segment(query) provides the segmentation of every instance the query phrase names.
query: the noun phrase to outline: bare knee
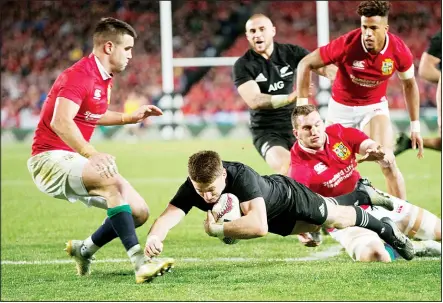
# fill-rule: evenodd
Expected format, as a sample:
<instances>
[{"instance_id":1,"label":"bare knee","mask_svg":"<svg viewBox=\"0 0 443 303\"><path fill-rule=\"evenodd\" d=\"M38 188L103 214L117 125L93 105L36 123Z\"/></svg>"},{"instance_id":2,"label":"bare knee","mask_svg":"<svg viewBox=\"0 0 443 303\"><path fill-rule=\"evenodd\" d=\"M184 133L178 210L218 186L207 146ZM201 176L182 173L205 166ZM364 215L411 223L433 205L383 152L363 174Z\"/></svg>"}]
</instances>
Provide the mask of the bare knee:
<instances>
[{"instance_id":1,"label":"bare knee","mask_svg":"<svg viewBox=\"0 0 443 303\"><path fill-rule=\"evenodd\" d=\"M141 226L148 220L149 216L149 209L145 202L143 201L145 203L140 203L135 206L131 206L132 214L134 221L135 227L139 227Z\"/></svg>"},{"instance_id":2,"label":"bare knee","mask_svg":"<svg viewBox=\"0 0 443 303\"><path fill-rule=\"evenodd\" d=\"M367 249L361 253L356 260L360 262L391 262L391 259L389 255L386 250L383 249L383 251L379 250Z\"/></svg>"}]
</instances>

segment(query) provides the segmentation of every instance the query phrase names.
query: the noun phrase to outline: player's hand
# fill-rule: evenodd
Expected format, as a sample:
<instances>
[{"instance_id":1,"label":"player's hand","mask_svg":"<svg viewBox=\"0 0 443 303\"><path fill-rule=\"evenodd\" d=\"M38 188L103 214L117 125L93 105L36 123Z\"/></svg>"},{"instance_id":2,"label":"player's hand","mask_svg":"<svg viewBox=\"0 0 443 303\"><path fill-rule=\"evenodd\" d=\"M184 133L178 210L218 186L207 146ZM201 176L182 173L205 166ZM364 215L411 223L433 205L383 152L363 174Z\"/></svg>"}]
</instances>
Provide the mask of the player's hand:
<instances>
[{"instance_id":1,"label":"player's hand","mask_svg":"<svg viewBox=\"0 0 443 303\"><path fill-rule=\"evenodd\" d=\"M157 256L162 252L163 248L163 244L158 237L159 236L153 235L148 235L146 243L144 252L146 256L151 257Z\"/></svg>"},{"instance_id":2,"label":"player's hand","mask_svg":"<svg viewBox=\"0 0 443 303\"><path fill-rule=\"evenodd\" d=\"M142 106L132 113L131 116L130 121L132 121L132 123L137 123L141 122L148 117L153 116L161 116L163 113L161 109L153 105L142 105Z\"/></svg>"},{"instance_id":3,"label":"player's hand","mask_svg":"<svg viewBox=\"0 0 443 303\"><path fill-rule=\"evenodd\" d=\"M104 153L102 153L98 152L89 157L88 159L92 165L100 175L103 178L111 178L117 175L118 171L114 156Z\"/></svg>"},{"instance_id":4,"label":"player's hand","mask_svg":"<svg viewBox=\"0 0 443 303\"><path fill-rule=\"evenodd\" d=\"M300 242L304 245L308 247L315 247L319 246L322 242L321 235L320 236L318 239L314 239L311 234L312 233L304 233L297 235Z\"/></svg>"},{"instance_id":5,"label":"player's hand","mask_svg":"<svg viewBox=\"0 0 443 303\"><path fill-rule=\"evenodd\" d=\"M288 96L288 101L292 102L290 103L296 102L297 98L297 91L295 90L290 94Z\"/></svg>"},{"instance_id":6,"label":"player's hand","mask_svg":"<svg viewBox=\"0 0 443 303\"><path fill-rule=\"evenodd\" d=\"M366 154L360 158L357 162L360 163L367 161L382 161L385 159L385 155L386 155L382 147L383 146L378 145L376 149L368 149L366 150Z\"/></svg>"},{"instance_id":7,"label":"player's hand","mask_svg":"<svg viewBox=\"0 0 443 303\"><path fill-rule=\"evenodd\" d=\"M204 228L206 233L210 236L215 237L219 237L221 236L220 232L220 228L223 233L223 230L222 223L216 223L215 219L212 213L212 211L208 210L206 219L204 222Z\"/></svg>"},{"instance_id":8,"label":"player's hand","mask_svg":"<svg viewBox=\"0 0 443 303\"><path fill-rule=\"evenodd\" d=\"M417 156L419 159L423 158L423 154L424 150L423 145L423 140L421 136L420 132L411 132L411 136L410 136L412 143L412 149L415 150L418 146L418 151L419 149Z\"/></svg>"}]
</instances>

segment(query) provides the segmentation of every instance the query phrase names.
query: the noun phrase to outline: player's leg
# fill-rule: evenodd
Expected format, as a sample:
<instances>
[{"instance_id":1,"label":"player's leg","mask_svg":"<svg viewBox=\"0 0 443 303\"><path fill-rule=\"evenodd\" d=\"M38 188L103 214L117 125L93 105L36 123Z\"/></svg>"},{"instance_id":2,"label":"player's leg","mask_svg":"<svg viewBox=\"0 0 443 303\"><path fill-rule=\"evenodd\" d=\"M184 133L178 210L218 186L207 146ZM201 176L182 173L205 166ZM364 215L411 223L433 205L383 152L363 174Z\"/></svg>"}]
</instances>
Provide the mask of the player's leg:
<instances>
[{"instance_id":1,"label":"player's leg","mask_svg":"<svg viewBox=\"0 0 443 303\"><path fill-rule=\"evenodd\" d=\"M290 162L290 149L295 139L294 137L290 145L288 142L287 135L283 136L282 134L267 132L269 133L260 132L256 132L252 131L254 132L253 137L254 146L271 168L274 171L279 174L286 175L289 168ZM292 138L294 136L291 134Z\"/></svg>"},{"instance_id":2,"label":"player's leg","mask_svg":"<svg viewBox=\"0 0 443 303\"><path fill-rule=\"evenodd\" d=\"M365 205L362 203L370 204L373 202L371 197L374 193L368 194L369 188L359 186L350 194L338 197L328 198L317 195L305 186L289 179L292 186L288 187L296 193L290 195L295 199L296 207L296 219L315 225L322 225L328 228L334 228L341 229L353 226L359 226L373 231L377 233L379 237L392 246L400 255L409 260L413 258L414 254L412 243L398 228L392 220L386 217L379 220L363 210L362 208L354 205ZM378 199L383 200L383 196L380 194Z\"/></svg>"},{"instance_id":3,"label":"player's leg","mask_svg":"<svg viewBox=\"0 0 443 303\"><path fill-rule=\"evenodd\" d=\"M147 221L149 212L148 206L144 200L134 188L130 184L130 183L121 176L117 176L120 180L122 197L124 201L128 201L131 208L132 215L134 222L135 228L143 225ZM117 233L113 227L111 219L107 217L99 228L89 237L83 241L82 250L82 255L90 257L96 253L98 249L118 237ZM92 206L101 207L100 199L105 200L102 196L95 197L87 197L88 205Z\"/></svg>"},{"instance_id":4,"label":"player's leg","mask_svg":"<svg viewBox=\"0 0 443 303\"><path fill-rule=\"evenodd\" d=\"M386 113L387 109L387 103L386 108L382 108L376 115L371 117L366 124L364 120L362 123L363 130L370 138L379 143L384 147L387 153L391 154L391 157L395 159L393 153L393 132L391 122L389 117L389 113ZM406 199L406 191L404 179L399 169L395 160L389 167L380 167L386 179L387 187L389 193L402 199ZM369 114L373 115L374 113Z\"/></svg>"},{"instance_id":5,"label":"player's leg","mask_svg":"<svg viewBox=\"0 0 443 303\"><path fill-rule=\"evenodd\" d=\"M340 243L345 249L348 254L353 260L363 262L373 262L371 261L389 262L393 260L389 251L385 247L384 243L376 233L370 230L359 227L349 227L341 230L333 230L330 234L332 238Z\"/></svg>"},{"instance_id":6,"label":"player's leg","mask_svg":"<svg viewBox=\"0 0 443 303\"><path fill-rule=\"evenodd\" d=\"M90 195L103 197L106 201L108 207L107 211L108 217L100 228L91 237L92 242L103 240L103 245L110 241L112 236L111 227L120 239L134 267L136 275L136 282L141 283L149 280L166 269L166 265L163 261L159 262L147 262L144 256L144 252L139 243L135 230L135 222L139 225L143 224L147 219L148 215L148 209L143 200L128 183L127 181L118 174L109 178L103 178L93 165L88 161L83 168L81 172L81 179L85 188ZM132 199L130 202L126 199Z\"/></svg>"}]
</instances>

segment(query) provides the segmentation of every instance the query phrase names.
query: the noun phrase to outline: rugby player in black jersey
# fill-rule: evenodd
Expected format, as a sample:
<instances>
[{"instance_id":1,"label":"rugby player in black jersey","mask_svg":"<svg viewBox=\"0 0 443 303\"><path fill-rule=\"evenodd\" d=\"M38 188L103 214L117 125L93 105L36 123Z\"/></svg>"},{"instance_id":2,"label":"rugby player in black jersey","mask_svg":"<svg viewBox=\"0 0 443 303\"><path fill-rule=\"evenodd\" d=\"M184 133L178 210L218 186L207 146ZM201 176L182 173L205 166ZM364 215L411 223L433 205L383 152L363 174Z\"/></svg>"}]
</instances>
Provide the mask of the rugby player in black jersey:
<instances>
[{"instance_id":1,"label":"rugby player in black jersey","mask_svg":"<svg viewBox=\"0 0 443 303\"><path fill-rule=\"evenodd\" d=\"M373 188L367 180L361 178L353 192L345 195L331 198L326 198L314 193L310 189L288 177L278 174L266 176L261 176L251 168L241 163L222 161L219 155L214 151L200 151L190 157L188 163L188 178L180 187L160 217L156 219L149 232L145 248L145 254L152 257L160 254L163 249L163 242L169 230L178 224L193 207L207 212L207 218L205 222L205 230L208 235L221 238L226 237L237 239L249 239L265 236L268 232L284 236L317 230L321 226L340 229L352 226L359 226L376 232L384 241L392 246L404 259L411 260L414 255L414 250L411 242L398 228L394 222L388 218L377 219L358 206L363 205L377 205L392 210L393 204L389 197L384 195ZM238 197L242 214L240 218L230 222L216 223L211 211L212 207L223 193L231 193Z\"/></svg>"},{"instance_id":2,"label":"rugby player in black jersey","mask_svg":"<svg viewBox=\"0 0 443 303\"><path fill-rule=\"evenodd\" d=\"M262 14L255 14L249 18L245 26L247 39L251 48L235 62L233 70L234 82L242 99L247 103L250 113L250 127L252 134L254 146L272 169L276 172L285 175L289 167L290 159L289 151L295 141L292 130L291 119L291 112L295 105L294 79L298 63L310 52L299 45L277 43L272 40L277 32L270 19ZM334 64L314 71L320 75L333 79L337 69Z\"/></svg>"}]
</instances>

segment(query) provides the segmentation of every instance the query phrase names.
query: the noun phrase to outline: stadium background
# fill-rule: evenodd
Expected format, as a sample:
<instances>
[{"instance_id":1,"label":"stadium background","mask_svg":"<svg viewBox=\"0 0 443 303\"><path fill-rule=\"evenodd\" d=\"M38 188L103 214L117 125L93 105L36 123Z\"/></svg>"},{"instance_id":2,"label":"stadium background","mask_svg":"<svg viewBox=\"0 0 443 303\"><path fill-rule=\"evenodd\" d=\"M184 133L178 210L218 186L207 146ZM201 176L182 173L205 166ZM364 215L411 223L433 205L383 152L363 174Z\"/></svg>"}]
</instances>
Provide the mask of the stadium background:
<instances>
[{"instance_id":1,"label":"stadium background","mask_svg":"<svg viewBox=\"0 0 443 303\"><path fill-rule=\"evenodd\" d=\"M159 3L143 1L1 1L1 103L2 107L1 188L1 301L339 301L442 301L441 259L418 258L410 262L399 260L389 264L370 264L354 263L329 236L319 248L305 248L295 238L271 235L230 246L206 235L202 227L203 213L193 210L179 226L171 231L165 241L164 255L175 258L178 264L173 272L158 278L148 285L135 285L131 266L119 240L98 251L92 275L83 279L75 276L74 265L62 250L67 239L83 239L101 223L105 215L100 209L87 209L80 203L72 204L46 196L35 187L26 168L33 133L41 106L52 83L60 72L91 51L91 32L96 21L102 16L113 16L131 23L139 34L133 58L125 72L117 76L112 95L111 109L129 111L143 102L177 107L164 118L153 118L141 127L98 128L94 137L96 149L115 155L120 172L146 200L152 213L149 221L136 231L142 245L153 220L159 216L186 176L186 163L189 155L197 150L211 148L217 150L224 159L246 163L262 174L273 173L253 147L247 127L248 117L245 104L238 96L232 82L230 66L174 68L174 86L179 97L168 101L162 91L160 16ZM253 12L264 12L270 16L277 29L276 41L299 44L313 51L317 45L316 2L245 1L235 2L173 1L172 6L172 23L174 58L226 56L231 57L241 56L248 47L244 34L244 22ZM403 38L414 54L416 68L430 37L441 28L441 1L393 1L389 29ZM406 182L409 201L427 209L441 217L441 153L426 150L424 160L417 161L414 150L406 152L397 158ZM360 25L355 10L358 2L329 2L329 32L332 39ZM421 96L422 130L432 132L436 129L435 86L417 77ZM393 75L388 93L392 117L398 130L407 130L409 123L398 78ZM386 190L382 174L376 164L360 164L360 171L380 189ZM171 131L171 124L177 131L179 123L183 126L180 132Z\"/></svg>"},{"instance_id":2,"label":"stadium background","mask_svg":"<svg viewBox=\"0 0 443 303\"><path fill-rule=\"evenodd\" d=\"M2 138L5 142L18 139L30 140L46 95L56 76L63 70L91 51L91 33L95 23L100 17L113 16L126 21L134 26L139 35L135 45L134 56L125 72L115 79L110 110L131 111L139 104L148 103L157 105L163 95L162 87L161 45L159 3L143 1L29 1L4 1L2 5L2 32L3 36L1 68L2 81L1 86L1 121L2 131ZM276 41L301 45L311 51L317 48L316 1L295 2L279 1L260 2L243 0L238 2L174 1L172 5L173 58L214 57L239 57L248 49L248 43L244 35L244 23L253 12L267 12L277 29ZM163 117L150 119L141 129L134 129L121 132L120 127L101 127L94 138L109 137L119 133L122 139L133 139L138 135L140 139L179 138L209 135L248 136L247 125L248 121L247 106L240 98L232 82L232 66L213 67L173 67L174 92L184 96L176 104L182 111L174 109ZM441 1L395 1L390 14L390 31L401 36L415 56L415 66L417 70L422 52L428 47L428 38L441 28ZM359 26L359 19L355 12L357 2L344 5L338 1L329 3L329 27L331 40ZM435 86L417 77L420 94L423 133L436 130ZM398 77L392 77L388 90L388 98L396 130L407 130L408 122L402 90ZM181 132L173 133L169 128L163 129L165 124L182 125ZM166 110L170 105L160 103Z\"/></svg>"}]
</instances>

